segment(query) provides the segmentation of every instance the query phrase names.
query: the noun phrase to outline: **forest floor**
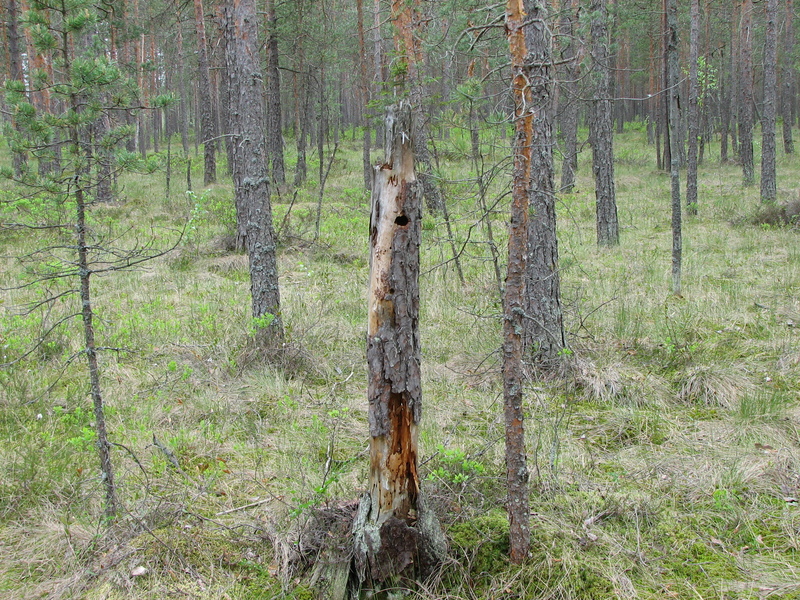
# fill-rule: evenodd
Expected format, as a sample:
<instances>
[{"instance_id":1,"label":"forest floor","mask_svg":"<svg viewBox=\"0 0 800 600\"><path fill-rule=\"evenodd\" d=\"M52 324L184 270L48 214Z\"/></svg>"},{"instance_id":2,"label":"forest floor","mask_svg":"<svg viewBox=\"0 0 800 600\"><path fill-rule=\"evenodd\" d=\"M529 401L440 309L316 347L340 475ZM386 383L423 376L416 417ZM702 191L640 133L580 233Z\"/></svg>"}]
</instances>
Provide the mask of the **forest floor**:
<instances>
[{"instance_id":1,"label":"forest floor","mask_svg":"<svg viewBox=\"0 0 800 600\"><path fill-rule=\"evenodd\" d=\"M531 381L526 390L528 451L531 471L532 555L523 567L509 565L505 516L499 290L465 135L457 129L436 144L465 284L457 279L443 219L426 215L423 232L420 318L423 362L422 478L449 538L449 558L439 575L406 593L420 598L624 598L800 598L800 231L759 206L758 187L743 188L740 166L719 164L715 142L700 169L699 216L684 217L683 297L671 295L670 186L641 127L633 124L615 139L621 246L602 250L595 245L594 192L588 147L582 152L576 192L560 195L557 206L563 302L570 346L563 378ZM99 345L115 349L102 352L102 377L123 515L111 526L102 523L102 495L85 366L73 356L83 343L76 320L58 327L30 356L0 371L0 599L82 598L99 600L313 598L307 567L325 558L337 529L366 485L368 468L365 349L369 193L363 190L359 143L347 136L340 144L322 202L319 238L314 242L318 188L312 159L309 180L299 191L272 198L280 237L280 278L288 357L281 365L268 365L253 351L247 258L226 248L234 219L229 179L191 195L173 186L171 200L165 197L163 173L122 177L120 201L92 210L95 234L132 246L150 238L166 248L189 223L176 249L147 265L93 279ZM74 305L54 301L46 313L19 317L18 306L63 289L56 281L0 292L0 362L17 359ZM492 234L502 262L506 249L508 140L491 138L485 146ZM54 244L53 232L0 229L0 288L27 282L32 266L16 258ZM41 221L55 220L57 208L40 200L22 201L9 183L2 183L1 222L22 211ZM800 198L800 156L778 158L778 195L784 203Z\"/></svg>"}]
</instances>

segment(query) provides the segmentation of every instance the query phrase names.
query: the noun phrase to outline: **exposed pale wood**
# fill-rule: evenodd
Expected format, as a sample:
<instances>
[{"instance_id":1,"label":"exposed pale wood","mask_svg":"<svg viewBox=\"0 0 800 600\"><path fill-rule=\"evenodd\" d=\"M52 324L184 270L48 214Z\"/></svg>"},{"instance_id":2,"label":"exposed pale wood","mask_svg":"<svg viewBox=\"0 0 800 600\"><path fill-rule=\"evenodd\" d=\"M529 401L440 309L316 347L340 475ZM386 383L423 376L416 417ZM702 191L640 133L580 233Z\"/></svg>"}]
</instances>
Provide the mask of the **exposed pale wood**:
<instances>
[{"instance_id":1,"label":"exposed pale wood","mask_svg":"<svg viewBox=\"0 0 800 600\"><path fill-rule=\"evenodd\" d=\"M418 429L421 413L420 346L418 324L419 302L419 249L421 230L421 187L415 175L412 133L414 129L409 104L402 104L398 109L390 108L387 115L386 160L374 168L370 233L371 258L369 283L367 349L370 444L370 469L369 492L363 499L354 526L356 570L361 582L382 582L409 569L423 575L444 557L444 541L435 516L427 511L421 499L417 465L418 449Z\"/></svg>"}]
</instances>

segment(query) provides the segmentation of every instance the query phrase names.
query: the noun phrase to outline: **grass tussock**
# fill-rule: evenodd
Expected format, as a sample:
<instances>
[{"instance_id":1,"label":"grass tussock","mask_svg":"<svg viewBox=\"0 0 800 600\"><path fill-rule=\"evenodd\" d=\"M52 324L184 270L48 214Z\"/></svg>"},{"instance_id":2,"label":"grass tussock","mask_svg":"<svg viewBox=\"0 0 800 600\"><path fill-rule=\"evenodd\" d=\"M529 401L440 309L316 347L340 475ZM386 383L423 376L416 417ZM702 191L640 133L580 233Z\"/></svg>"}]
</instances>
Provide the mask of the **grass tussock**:
<instances>
[{"instance_id":1,"label":"grass tussock","mask_svg":"<svg viewBox=\"0 0 800 600\"><path fill-rule=\"evenodd\" d=\"M582 153L575 192L558 197L560 272L568 342L562 369L526 382L526 426L531 488L532 552L524 566L509 565L502 413L500 296L494 261L502 275L506 238L508 169L492 170L485 180L493 239L489 234L467 152L470 141L456 128L439 144L440 168L451 220L449 233L442 216L424 215L420 315L424 404L419 468L426 496L442 521L449 543L449 559L431 579L403 589L410 598L542 598L572 600L692 598L760 599L800 597L800 255L794 199L764 208L754 188L741 188L738 166L718 164L713 143L700 172L699 213L684 222L683 298L670 294L669 178L655 169L643 128L634 125L616 138L621 247L597 250L590 157ZM349 513L366 484L369 466L364 346L369 208L360 173L360 145L344 135L326 186L317 238L317 183L273 197L286 341L280 360L266 358L256 345L250 312L248 260L235 250L235 218L229 181L166 200L160 175L126 175L120 180L126 195L92 213L94 232L130 247L153 235L165 246L177 230L185 231L175 251L140 267L93 280L103 388L123 511L113 527L102 522L102 490L78 324L62 318L77 310L69 297L30 314L24 307L64 288L59 281L19 288L41 265L18 259L39 248L70 242L68 233L55 241L43 231L0 230L0 539L0 599L68 598L139 600L171 597L312 600L324 575L313 569L347 543ZM502 163L510 143L495 131L485 131L486 157ZM800 175L800 165L789 155L781 159L778 186L788 190ZM57 213L27 202L26 214L52 220ZM20 216L3 202L3 223ZM452 255L451 238L459 253L462 285ZM1 183L3 200L16 194L10 182Z\"/></svg>"}]
</instances>

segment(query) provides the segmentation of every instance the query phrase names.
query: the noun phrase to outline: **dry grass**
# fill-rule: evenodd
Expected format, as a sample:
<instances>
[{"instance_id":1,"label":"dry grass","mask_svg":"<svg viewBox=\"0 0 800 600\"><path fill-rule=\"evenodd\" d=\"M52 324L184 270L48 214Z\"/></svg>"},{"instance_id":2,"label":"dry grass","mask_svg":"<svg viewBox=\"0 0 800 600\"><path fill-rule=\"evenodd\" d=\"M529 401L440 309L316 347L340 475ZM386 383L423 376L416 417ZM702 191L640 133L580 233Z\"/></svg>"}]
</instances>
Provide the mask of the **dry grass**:
<instances>
[{"instance_id":1,"label":"dry grass","mask_svg":"<svg viewBox=\"0 0 800 600\"><path fill-rule=\"evenodd\" d=\"M670 296L669 178L653 170L653 153L638 130L619 136L618 201L623 230L620 249L598 250L594 243L594 197L588 158L584 155L576 193L559 198L559 233L565 317L573 352L564 379L532 380L527 390L527 428L532 490L533 554L525 568L512 568L505 558L503 424L499 373L500 305L484 231L477 222L472 186L459 182L448 185L455 238L465 245L463 289L455 278L442 220L426 217L422 251L421 308L424 390L421 471L426 489L448 532L452 557L438 576L408 593L423 598L760 598L797 596L800 491L800 246L792 226L752 224L759 207L756 189L741 189L738 167L717 165L712 155L701 171L700 215L684 221L684 299ZM301 190L284 231L279 268L291 359L282 365L267 364L251 345L247 260L219 243L228 232L228 187L222 183L191 200L160 201L157 184L135 177L126 186L128 201L104 209L102 217L118 228L130 221L179 223L192 214L197 225L176 252L141 269L95 280L101 343L121 350L102 354L103 381L125 516L112 531L98 525L101 501L82 364L65 360L79 347L78 328L57 330L56 343L0 374L0 598L151 598L311 598L304 572L335 520L323 520L357 498L368 476L364 351L367 197L361 189L357 145L344 141L328 183L320 240L313 245L314 186ZM33 291L2 293L0 344L8 356L34 339L42 323L12 318L13 306L36 297ZM787 198L800 171L793 158L783 158L780 182ZM6 256L38 241L3 231L0 243ZM25 275L20 264L4 259L0 282L8 287ZM501 254L506 242L502 201L493 231ZM459 180L469 167L457 161L442 168ZM276 223L282 223L289 203L275 203Z\"/></svg>"}]
</instances>

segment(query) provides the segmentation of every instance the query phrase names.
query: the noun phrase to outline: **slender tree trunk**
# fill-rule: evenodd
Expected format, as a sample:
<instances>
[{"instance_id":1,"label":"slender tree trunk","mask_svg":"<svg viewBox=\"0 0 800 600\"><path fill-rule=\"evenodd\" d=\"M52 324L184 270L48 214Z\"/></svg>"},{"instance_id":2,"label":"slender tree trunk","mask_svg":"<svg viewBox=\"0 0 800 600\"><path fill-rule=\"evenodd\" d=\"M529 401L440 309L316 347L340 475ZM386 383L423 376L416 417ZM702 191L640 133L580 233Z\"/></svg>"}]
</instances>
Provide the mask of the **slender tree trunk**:
<instances>
[{"instance_id":1,"label":"slender tree trunk","mask_svg":"<svg viewBox=\"0 0 800 600\"><path fill-rule=\"evenodd\" d=\"M113 201L112 182L112 167L113 157L111 149L106 146L103 142L103 137L108 133L111 128L109 115L104 113L97 120L93 125L95 141L95 146L94 150L96 165L96 174L95 201L106 203Z\"/></svg>"},{"instance_id":2,"label":"slender tree trunk","mask_svg":"<svg viewBox=\"0 0 800 600\"><path fill-rule=\"evenodd\" d=\"M749 186L754 185L753 126L754 99L753 92L752 41L752 17L753 5L752 0L742 0L740 34L741 70L741 103L739 107L739 154L742 165L744 185Z\"/></svg>"},{"instance_id":3,"label":"slender tree trunk","mask_svg":"<svg viewBox=\"0 0 800 600\"><path fill-rule=\"evenodd\" d=\"M116 517L118 510L118 501L104 412L104 406L102 394L94 333L93 320L94 315L91 301L90 282L91 271L88 258L89 246L86 236L86 207L84 191L77 181L74 197L76 202L77 218L76 224L78 259L78 267L80 274L80 293L82 308L82 317L84 333L85 350L90 379L90 386L97 437L97 445L105 494L105 516L110 519Z\"/></svg>"},{"instance_id":4,"label":"slender tree trunk","mask_svg":"<svg viewBox=\"0 0 800 600\"><path fill-rule=\"evenodd\" d=\"M363 133L362 162L364 174L364 182L366 190L371 188L372 168L370 154L370 146L371 140L369 122L369 104L370 98L369 89L370 89L367 65L368 60L364 30L364 21L363 0L357 0L357 20L359 47L359 58L360 86L362 105L362 121Z\"/></svg>"},{"instance_id":5,"label":"slender tree trunk","mask_svg":"<svg viewBox=\"0 0 800 600\"><path fill-rule=\"evenodd\" d=\"M597 214L597 244L603 246L611 246L619 244L619 234L615 193L613 147L613 135L611 85L607 24L608 16L605 0L592 0L590 6L592 16L591 29L591 44L592 62L595 79L595 87L590 125L590 137L593 153L593 169L595 178Z\"/></svg>"},{"instance_id":6,"label":"slender tree trunk","mask_svg":"<svg viewBox=\"0 0 800 600\"><path fill-rule=\"evenodd\" d=\"M384 54L383 39L382 35L381 0L374 0L373 7L373 24L372 31L373 61L374 77L373 75L374 89L377 98L380 94L383 84L386 80L385 73ZM383 140L384 128L376 127L376 146L383 144Z\"/></svg>"},{"instance_id":7,"label":"slender tree trunk","mask_svg":"<svg viewBox=\"0 0 800 600\"><path fill-rule=\"evenodd\" d=\"M483 170L483 158L480 151L480 139L474 103L470 100L469 123L473 166L476 172L478 189L478 201L482 214L481 221L485 230L487 242L492 258L492 262L494 269L495 279L499 294L502 295L502 280L499 251L495 239L490 211L486 200L487 188Z\"/></svg>"},{"instance_id":8,"label":"slender tree trunk","mask_svg":"<svg viewBox=\"0 0 800 600\"><path fill-rule=\"evenodd\" d=\"M729 93L730 99L730 136L731 152L734 158L738 159L740 152L739 137L738 133L741 98L740 88L742 84L742 78L739 72L739 67L741 60L741 41L739 35L740 5L736 3L732 7L731 32L730 75L730 89Z\"/></svg>"},{"instance_id":9,"label":"slender tree trunk","mask_svg":"<svg viewBox=\"0 0 800 600\"><path fill-rule=\"evenodd\" d=\"M669 99L668 130L669 145L671 149L670 174L671 183L672 227L672 264L673 294L681 295L682 243L681 204L680 195L680 165L677 130L680 126L679 80L680 76L678 54L679 50L677 0L667 0L667 79Z\"/></svg>"},{"instance_id":10,"label":"slender tree trunk","mask_svg":"<svg viewBox=\"0 0 800 600\"><path fill-rule=\"evenodd\" d=\"M777 78L777 28L778 0L766 0L766 22L764 56L764 89L763 96L764 104L762 120L761 196L761 201L768 203L776 202L776 132Z\"/></svg>"},{"instance_id":11,"label":"slender tree trunk","mask_svg":"<svg viewBox=\"0 0 800 600\"><path fill-rule=\"evenodd\" d=\"M179 12L179 19L176 28L176 38L178 61L178 65L176 65L179 96L179 113L181 141L184 157L187 157L189 153L189 146L188 129L189 129L187 93L183 65L185 59L183 43L183 35L182 31L183 27Z\"/></svg>"},{"instance_id":12,"label":"slender tree trunk","mask_svg":"<svg viewBox=\"0 0 800 600\"><path fill-rule=\"evenodd\" d=\"M689 137L688 152L686 201L688 214L697 215L698 199L698 188L697 184L698 170L698 145L699 113L698 109L699 93L698 68L699 48L700 10L699 0L691 0L690 19L689 83L688 114L688 131Z\"/></svg>"},{"instance_id":13,"label":"slender tree trunk","mask_svg":"<svg viewBox=\"0 0 800 600\"><path fill-rule=\"evenodd\" d=\"M575 35L576 9L575 0L565 0L561 8L562 14L559 24L559 29L562 39L561 61L563 65L564 80L561 85L562 91L562 99L560 103L561 127L564 143L564 155L562 164L561 185L561 191L569 193L573 190L578 163L577 156L578 152L577 139L579 100L578 77L578 63L573 39Z\"/></svg>"},{"instance_id":14,"label":"slender tree trunk","mask_svg":"<svg viewBox=\"0 0 800 600\"><path fill-rule=\"evenodd\" d=\"M725 165L728 161L728 145L731 116L730 118L731 106L731 93L729 89L728 79L723 71L720 77L720 110L721 114L720 135L720 162Z\"/></svg>"},{"instance_id":15,"label":"slender tree trunk","mask_svg":"<svg viewBox=\"0 0 800 600\"><path fill-rule=\"evenodd\" d=\"M301 94L303 109L301 112L300 132L297 138L297 160L295 170L294 186L299 187L306 181L307 175L307 162L306 157L307 143L310 125L310 77L306 72L300 76L301 82Z\"/></svg>"},{"instance_id":16,"label":"slender tree trunk","mask_svg":"<svg viewBox=\"0 0 800 600\"><path fill-rule=\"evenodd\" d=\"M418 429L422 406L419 329L419 249L421 234L421 186L414 173L413 128L410 106L405 103L387 117L385 163L374 168L370 228L370 262L367 349L370 450L369 493L362 499L354 526L356 575L360 581L384 582L395 575L412 572L424 576L445 556L445 544L438 522L421 497L418 467Z\"/></svg>"},{"instance_id":17,"label":"slender tree trunk","mask_svg":"<svg viewBox=\"0 0 800 600\"><path fill-rule=\"evenodd\" d=\"M209 62L207 52L207 46L203 0L194 0L194 5L198 50L198 81L200 112L200 137L204 147L204 185L208 186L216 181L216 147L214 115Z\"/></svg>"},{"instance_id":18,"label":"slender tree trunk","mask_svg":"<svg viewBox=\"0 0 800 600\"><path fill-rule=\"evenodd\" d=\"M255 0L226 0L224 11L225 58L230 88L228 93L233 155L232 169L239 231L244 233L250 268L252 307L257 344L269 352L277 352L283 339L275 239L272 222L266 143L262 96L263 75L260 61Z\"/></svg>"},{"instance_id":19,"label":"slender tree trunk","mask_svg":"<svg viewBox=\"0 0 800 600\"><path fill-rule=\"evenodd\" d=\"M24 85L21 48L21 37L19 33L19 13L16 0L8 0L7 7L7 12L6 31L8 43L9 77L12 81L20 82ZM14 151L12 160L14 173L16 177L21 177L23 171L27 163L27 154L22 151Z\"/></svg>"},{"instance_id":20,"label":"slender tree trunk","mask_svg":"<svg viewBox=\"0 0 800 600\"><path fill-rule=\"evenodd\" d=\"M794 78L794 55L793 0L786 0L785 6L784 37L783 50L784 48L782 86L783 90L781 111L783 121L782 128L784 147L784 151L787 155L794 153L794 146L792 134L792 113Z\"/></svg>"},{"instance_id":21,"label":"slender tree trunk","mask_svg":"<svg viewBox=\"0 0 800 600\"><path fill-rule=\"evenodd\" d=\"M427 113L423 110L424 89L422 68L423 58L419 36L423 21L418 10L419 0L392 0L391 18L395 28L395 47L397 54L405 64L405 72L397 83L406 88L415 113L420 116ZM415 124L415 159L419 165L418 176L422 184L426 206L431 213L435 214L441 211L441 196L434 173L428 145L430 135L427 121L420 117Z\"/></svg>"},{"instance_id":22,"label":"slender tree trunk","mask_svg":"<svg viewBox=\"0 0 800 600\"><path fill-rule=\"evenodd\" d=\"M268 72L268 148L271 161L271 170L274 183L281 188L285 187L286 182L283 146L283 138L280 82L278 38L277 28L278 24L273 0L267 0L266 5L268 32L267 40Z\"/></svg>"},{"instance_id":23,"label":"slender tree trunk","mask_svg":"<svg viewBox=\"0 0 800 600\"><path fill-rule=\"evenodd\" d=\"M530 111L533 117L530 156L531 187L529 193L530 213L529 217L525 283L526 305L525 333L524 342L527 356L536 363L548 368L556 366L566 345L560 299L560 280L558 268L558 248L557 244L551 122L550 116L552 81L551 69L551 37L547 22L547 5L545 0L527 0L525 5L528 21L524 27L530 80Z\"/></svg>"},{"instance_id":24,"label":"slender tree trunk","mask_svg":"<svg viewBox=\"0 0 800 600\"><path fill-rule=\"evenodd\" d=\"M524 422L523 364L526 297L525 288L529 228L528 223L529 205L532 183L531 160L534 120L537 116L527 107L533 107L531 86L532 76L525 33L526 11L521 0L508 0L506 7L506 28L512 67L512 81L511 88L514 104L514 125L512 198L509 231L508 263L504 297L503 348L503 384L504 390L505 450L508 496L507 505L510 527L510 555L512 563L520 563L527 557L530 546L530 530L527 465L525 447Z\"/></svg>"},{"instance_id":25,"label":"slender tree trunk","mask_svg":"<svg viewBox=\"0 0 800 600\"><path fill-rule=\"evenodd\" d=\"M301 35L297 38L296 51L297 63L295 77L296 84L295 93L295 112L296 146L297 158L293 184L296 189L306 181L307 173L306 150L308 134L310 123L310 75L306 72L305 55L305 36ZM298 31L302 32L305 12L305 4L302 0L295 4Z\"/></svg>"},{"instance_id":26,"label":"slender tree trunk","mask_svg":"<svg viewBox=\"0 0 800 600\"><path fill-rule=\"evenodd\" d=\"M75 229L78 270L80 285L81 312L83 326L85 349L90 382L90 394L92 398L101 474L105 491L105 515L107 519L114 519L118 513L118 500L107 430L106 424L93 322L94 316L92 305L90 280L92 273L90 266L89 253L94 246L87 238L87 191L86 172L85 168L78 168L74 174L72 187L76 213ZM70 127L68 143L75 154L88 155L91 151L88 131L75 125ZM59 51L65 80L70 81L72 77L72 63L71 36L63 34ZM74 114L79 115L83 112L84 100L74 91L69 94L69 106Z\"/></svg>"}]
</instances>

